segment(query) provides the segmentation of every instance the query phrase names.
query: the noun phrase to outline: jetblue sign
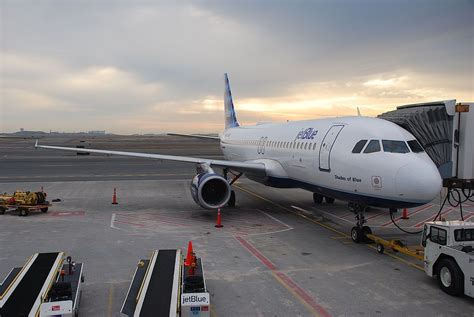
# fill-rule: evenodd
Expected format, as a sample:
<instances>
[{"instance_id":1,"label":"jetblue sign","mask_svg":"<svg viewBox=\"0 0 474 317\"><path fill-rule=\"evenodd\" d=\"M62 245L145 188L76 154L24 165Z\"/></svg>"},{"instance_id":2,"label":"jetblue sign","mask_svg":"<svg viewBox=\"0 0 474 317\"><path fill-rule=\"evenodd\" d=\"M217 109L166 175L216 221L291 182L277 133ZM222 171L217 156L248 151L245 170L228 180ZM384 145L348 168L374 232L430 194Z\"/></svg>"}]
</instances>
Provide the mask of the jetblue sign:
<instances>
[{"instance_id":1,"label":"jetblue sign","mask_svg":"<svg viewBox=\"0 0 474 317\"><path fill-rule=\"evenodd\" d=\"M181 304L182 306L201 305L209 305L209 293L183 293L181 296Z\"/></svg>"},{"instance_id":2,"label":"jetblue sign","mask_svg":"<svg viewBox=\"0 0 474 317\"><path fill-rule=\"evenodd\" d=\"M308 128L302 130L297 134L296 139L305 140L310 140L314 139L318 132L319 131L313 128Z\"/></svg>"}]
</instances>

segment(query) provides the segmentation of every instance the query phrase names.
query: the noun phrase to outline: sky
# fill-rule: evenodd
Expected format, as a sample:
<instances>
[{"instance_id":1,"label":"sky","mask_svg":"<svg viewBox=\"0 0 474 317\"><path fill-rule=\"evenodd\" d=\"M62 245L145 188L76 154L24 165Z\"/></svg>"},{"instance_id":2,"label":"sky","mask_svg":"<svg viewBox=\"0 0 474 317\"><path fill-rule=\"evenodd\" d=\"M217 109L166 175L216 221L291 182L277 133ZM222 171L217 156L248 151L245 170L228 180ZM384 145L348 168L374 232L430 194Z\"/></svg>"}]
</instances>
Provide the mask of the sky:
<instances>
[{"instance_id":1,"label":"sky","mask_svg":"<svg viewBox=\"0 0 474 317\"><path fill-rule=\"evenodd\" d=\"M406 1L384 0L282 1L126 1L99 0L50 1L0 0L0 132L14 132L20 129L73 132L99 130L121 134L174 132L189 133L220 132L223 128L223 74L228 72L238 119L242 125L260 122L310 119L357 114L357 106L363 115L374 116L404 104L450 99L474 102L474 1L452 0L414 0Z\"/></svg>"}]
</instances>

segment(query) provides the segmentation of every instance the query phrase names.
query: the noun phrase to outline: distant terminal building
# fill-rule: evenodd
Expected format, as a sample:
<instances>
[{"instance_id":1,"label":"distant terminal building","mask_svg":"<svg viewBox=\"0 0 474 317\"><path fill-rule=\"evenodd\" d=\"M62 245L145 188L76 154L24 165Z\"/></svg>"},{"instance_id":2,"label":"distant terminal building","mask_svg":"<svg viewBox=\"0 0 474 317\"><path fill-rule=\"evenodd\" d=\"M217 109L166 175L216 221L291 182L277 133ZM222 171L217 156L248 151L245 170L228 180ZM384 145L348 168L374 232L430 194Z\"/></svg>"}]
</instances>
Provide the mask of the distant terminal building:
<instances>
[{"instance_id":1,"label":"distant terminal building","mask_svg":"<svg viewBox=\"0 0 474 317\"><path fill-rule=\"evenodd\" d=\"M105 130L100 130L95 131L88 131L88 134L101 135L105 135L105 133L106 135Z\"/></svg>"}]
</instances>

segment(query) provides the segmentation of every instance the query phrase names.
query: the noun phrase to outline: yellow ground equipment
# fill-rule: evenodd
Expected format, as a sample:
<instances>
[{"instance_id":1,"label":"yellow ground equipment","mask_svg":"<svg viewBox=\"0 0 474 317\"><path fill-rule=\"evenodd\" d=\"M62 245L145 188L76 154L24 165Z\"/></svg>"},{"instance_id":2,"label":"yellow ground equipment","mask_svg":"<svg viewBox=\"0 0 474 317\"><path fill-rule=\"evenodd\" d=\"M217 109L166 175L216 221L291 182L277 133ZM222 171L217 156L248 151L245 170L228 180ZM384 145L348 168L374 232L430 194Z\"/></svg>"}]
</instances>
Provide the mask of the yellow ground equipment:
<instances>
[{"instance_id":1,"label":"yellow ground equipment","mask_svg":"<svg viewBox=\"0 0 474 317\"><path fill-rule=\"evenodd\" d=\"M4 214L6 211L13 210L17 210L20 216L27 216L31 210L40 210L44 213L48 211L48 207L52 205L46 200L47 194L43 192L16 191L15 191L12 196L5 193L0 195L0 214Z\"/></svg>"}]
</instances>

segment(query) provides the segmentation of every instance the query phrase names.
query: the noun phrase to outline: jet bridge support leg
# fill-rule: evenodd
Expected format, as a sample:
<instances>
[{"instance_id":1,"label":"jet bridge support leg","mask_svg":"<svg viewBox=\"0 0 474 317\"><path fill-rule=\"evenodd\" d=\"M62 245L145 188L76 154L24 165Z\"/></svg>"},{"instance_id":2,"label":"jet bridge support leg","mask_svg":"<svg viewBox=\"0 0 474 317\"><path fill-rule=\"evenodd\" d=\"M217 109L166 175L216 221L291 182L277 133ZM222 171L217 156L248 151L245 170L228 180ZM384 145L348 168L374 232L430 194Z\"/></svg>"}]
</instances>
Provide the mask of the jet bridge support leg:
<instances>
[{"instance_id":1,"label":"jet bridge support leg","mask_svg":"<svg viewBox=\"0 0 474 317\"><path fill-rule=\"evenodd\" d=\"M349 203L349 210L355 213L356 225L351 230L351 239L356 243L366 242L369 241L366 237L367 234L372 234L370 227L364 225L366 222L365 216L365 212L367 207L363 205L353 203Z\"/></svg>"}]
</instances>

